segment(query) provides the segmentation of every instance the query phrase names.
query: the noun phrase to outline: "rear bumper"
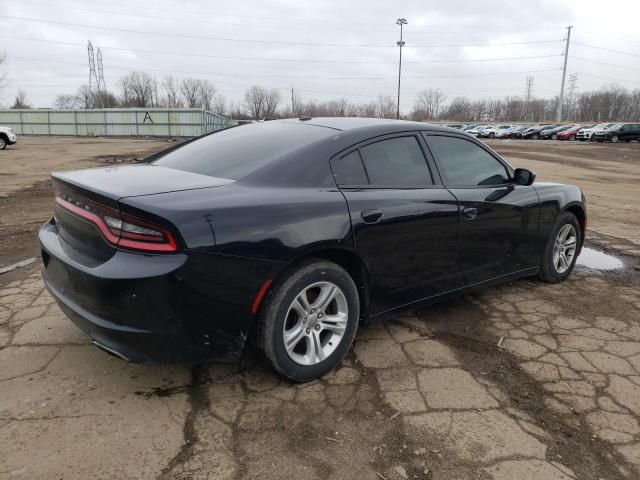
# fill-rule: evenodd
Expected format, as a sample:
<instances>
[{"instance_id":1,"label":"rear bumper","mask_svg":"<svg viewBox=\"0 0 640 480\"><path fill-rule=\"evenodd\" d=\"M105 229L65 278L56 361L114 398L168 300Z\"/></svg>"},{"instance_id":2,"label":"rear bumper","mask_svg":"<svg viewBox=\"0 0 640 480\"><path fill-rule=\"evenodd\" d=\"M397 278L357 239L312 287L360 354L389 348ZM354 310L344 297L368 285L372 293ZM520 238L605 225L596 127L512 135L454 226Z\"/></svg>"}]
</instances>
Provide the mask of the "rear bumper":
<instances>
[{"instance_id":1,"label":"rear bumper","mask_svg":"<svg viewBox=\"0 0 640 480\"><path fill-rule=\"evenodd\" d=\"M58 236L56 225L50 222L42 227L39 234L44 266L43 279L46 286L70 320L98 346L126 360L144 363L187 363L218 359L224 360L238 358L242 352L254 320L251 305L262 284L281 264L272 262L189 251L174 255L145 255L118 250L110 259L102 263L88 266L80 262L78 254Z\"/></svg>"}]
</instances>

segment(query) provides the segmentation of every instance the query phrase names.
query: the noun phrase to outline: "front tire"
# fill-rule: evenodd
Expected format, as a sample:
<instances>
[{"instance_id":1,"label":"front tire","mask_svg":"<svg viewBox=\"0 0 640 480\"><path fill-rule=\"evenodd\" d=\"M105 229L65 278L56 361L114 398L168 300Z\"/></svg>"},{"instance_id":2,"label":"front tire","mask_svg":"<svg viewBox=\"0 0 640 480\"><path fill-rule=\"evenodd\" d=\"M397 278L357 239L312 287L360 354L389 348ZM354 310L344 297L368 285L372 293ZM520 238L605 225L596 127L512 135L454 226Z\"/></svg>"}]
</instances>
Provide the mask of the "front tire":
<instances>
[{"instance_id":1,"label":"front tire","mask_svg":"<svg viewBox=\"0 0 640 480\"><path fill-rule=\"evenodd\" d=\"M534 134L533 136L532 134L532 139L534 140L538 140L540 138L538 134Z\"/></svg>"},{"instance_id":2,"label":"front tire","mask_svg":"<svg viewBox=\"0 0 640 480\"><path fill-rule=\"evenodd\" d=\"M572 213L568 212L564 212L559 216L549 237L540 267L538 275L541 280L551 283L556 283L564 281L570 274L573 269L583 242L581 227L576 216Z\"/></svg>"},{"instance_id":3,"label":"front tire","mask_svg":"<svg viewBox=\"0 0 640 480\"><path fill-rule=\"evenodd\" d=\"M0 137L0 150L4 150L5 149L7 145L7 141L1 136Z\"/></svg>"},{"instance_id":4,"label":"front tire","mask_svg":"<svg viewBox=\"0 0 640 480\"><path fill-rule=\"evenodd\" d=\"M360 315L360 306L357 287L348 273L338 265L327 261L315 260L302 263L271 288L264 300L259 319L258 343L277 371L288 379L298 382L309 381L320 377L337 366L346 354L354 339Z\"/></svg>"},{"instance_id":5,"label":"front tire","mask_svg":"<svg viewBox=\"0 0 640 480\"><path fill-rule=\"evenodd\" d=\"M617 135L613 135L611 138L611 142L613 143L617 143L619 141L619 137Z\"/></svg>"}]
</instances>

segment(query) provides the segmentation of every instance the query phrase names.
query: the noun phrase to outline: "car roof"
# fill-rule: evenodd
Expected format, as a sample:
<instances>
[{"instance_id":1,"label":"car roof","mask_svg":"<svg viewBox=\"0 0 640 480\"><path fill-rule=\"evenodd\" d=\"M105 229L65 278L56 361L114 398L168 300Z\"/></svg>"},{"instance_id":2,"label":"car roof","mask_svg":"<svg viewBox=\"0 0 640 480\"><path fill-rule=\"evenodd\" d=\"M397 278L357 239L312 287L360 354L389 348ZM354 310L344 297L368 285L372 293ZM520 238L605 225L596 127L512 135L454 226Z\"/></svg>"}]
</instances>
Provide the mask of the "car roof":
<instances>
[{"instance_id":1,"label":"car roof","mask_svg":"<svg viewBox=\"0 0 640 480\"><path fill-rule=\"evenodd\" d=\"M416 122L401 120L373 118L351 117L303 117L296 119L291 119L277 120L277 122L294 123L298 123L334 129L341 131L346 131L370 127L384 127L389 129L389 133L395 131L418 130L427 130L447 132L455 132L459 133L459 130L444 126L420 122Z\"/></svg>"}]
</instances>

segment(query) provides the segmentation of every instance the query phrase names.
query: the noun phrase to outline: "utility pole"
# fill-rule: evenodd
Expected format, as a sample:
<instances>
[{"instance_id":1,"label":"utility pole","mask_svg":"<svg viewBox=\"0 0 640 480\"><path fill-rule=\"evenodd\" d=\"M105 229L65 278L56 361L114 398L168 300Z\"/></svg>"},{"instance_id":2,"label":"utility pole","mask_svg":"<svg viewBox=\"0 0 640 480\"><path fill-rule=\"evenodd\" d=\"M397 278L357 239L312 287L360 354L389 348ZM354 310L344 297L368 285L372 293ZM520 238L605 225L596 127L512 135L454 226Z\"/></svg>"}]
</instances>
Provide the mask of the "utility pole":
<instances>
[{"instance_id":1,"label":"utility pole","mask_svg":"<svg viewBox=\"0 0 640 480\"><path fill-rule=\"evenodd\" d=\"M397 109L397 114L396 118L399 119L400 115L400 99L401 81L402 59L402 49L405 44L403 40L403 25L408 23L406 19L402 18L397 18L396 24L400 26L400 40L396 43L399 47L399 65L398 74Z\"/></svg>"},{"instance_id":2,"label":"utility pole","mask_svg":"<svg viewBox=\"0 0 640 480\"><path fill-rule=\"evenodd\" d=\"M533 87L534 81L534 76L527 76L526 79L525 101L524 104L524 121L527 122L530 109L530 103L532 96Z\"/></svg>"},{"instance_id":3,"label":"utility pole","mask_svg":"<svg viewBox=\"0 0 640 480\"><path fill-rule=\"evenodd\" d=\"M291 91L291 103L292 113L292 117L295 117L295 110L294 93L294 89L292 84Z\"/></svg>"},{"instance_id":4,"label":"utility pole","mask_svg":"<svg viewBox=\"0 0 640 480\"><path fill-rule=\"evenodd\" d=\"M566 74L567 68L568 56L570 41L570 37L573 26L568 26L567 29L566 43L564 57L564 62L562 80L560 93L557 110L557 115L556 120L559 124L562 120L562 113L564 98L564 93Z\"/></svg>"}]
</instances>

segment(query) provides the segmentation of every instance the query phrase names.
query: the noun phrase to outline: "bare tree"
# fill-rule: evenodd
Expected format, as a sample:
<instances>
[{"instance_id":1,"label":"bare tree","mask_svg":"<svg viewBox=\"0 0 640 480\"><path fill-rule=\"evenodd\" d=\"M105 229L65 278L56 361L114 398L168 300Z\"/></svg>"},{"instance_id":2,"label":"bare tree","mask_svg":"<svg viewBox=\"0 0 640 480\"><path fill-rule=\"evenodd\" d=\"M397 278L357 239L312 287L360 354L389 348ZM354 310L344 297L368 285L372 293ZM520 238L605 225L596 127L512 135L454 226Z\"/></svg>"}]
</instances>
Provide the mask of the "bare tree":
<instances>
[{"instance_id":1,"label":"bare tree","mask_svg":"<svg viewBox=\"0 0 640 480\"><path fill-rule=\"evenodd\" d=\"M214 98L216 94L216 89L210 81L206 80L199 80L199 104L198 106L207 110L211 110L211 106Z\"/></svg>"},{"instance_id":2,"label":"bare tree","mask_svg":"<svg viewBox=\"0 0 640 480\"><path fill-rule=\"evenodd\" d=\"M23 90L19 90L15 98L13 106L10 108L15 109L29 109L32 107L27 103L26 94Z\"/></svg>"},{"instance_id":3,"label":"bare tree","mask_svg":"<svg viewBox=\"0 0 640 480\"><path fill-rule=\"evenodd\" d=\"M438 89L430 88L421 92L420 92L413 109L412 116L415 120L432 119L437 118L439 114L446 97L442 91Z\"/></svg>"},{"instance_id":4,"label":"bare tree","mask_svg":"<svg viewBox=\"0 0 640 480\"><path fill-rule=\"evenodd\" d=\"M276 89L265 90L264 117L274 117L280 102L280 92Z\"/></svg>"},{"instance_id":5,"label":"bare tree","mask_svg":"<svg viewBox=\"0 0 640 480\"><path fill-rule=\"evenodd\" d=\"M256 86L252 86L246 91L245 96L245 101L248 112L254 119L259 119L263 118L266 106L266 90L262 87Z\"/></svg>"},{"instance_id":6,"label":"bare tree","mask_svg":"<svg viewBox=\"0 0 640 480\"><path fill-rule=\"evenodd\" d=\"M4 72L0 72L0 91L4 88L5 84L5 76ZM0 53L0 69L6 62L7 57L5 53Z\"/></svg>"},{"instance_id":7,"label":"bare tree","mask_svg":"<svg viewBox=\"0 0 640 480\"><path fill-rule=\"evenodd\" d=\"M166 107L171 108L177 108L182 107L182 102L179 96L179 85L177 79L170 75L165 77L162 84L165 91L165 102Z\"/></svg>"},{"instance_id":8,"label":"bare tree","mask_svg":"<svg viewBox=\"0 0 640 480\"><path fill-rule=\"evenodd\" d=\"M73 109L78 107L79 103L79 99L77 95L67 94L61 94L56 97L54 104L54 108L59 109Z\"/></svg>"},{"instance_id":9,"label":"bare tree","mask_svg":"<svg viewBox=\"0 0 640 480\"><path fill-rule=\"evenodd\" d=\"M200 91L200 87L199 80L191 78L186 78L181 80L180 85L180 92L181 92L185 102L185 105L189 108L195 108L198 106Z\"/></svg>"},{"instance_id":10,"label":"bare tree","mask_svg":"<svg viewBox=\"0 0 640 480\"><path fill-rule=\"evenodd\" d=\"M145 72L135 71L120 79L120 84L122 96L122 105L128 107L152 107L157 105L157 80Z\"/></svg>"},{"instance_id":11,"label":"bare tree","mask_svg":"<svg viewBox=\"0 0 640 480\"><path fill-rule=\"evenodd\" d=\"M379 95L377 100L376 111L376 116L380 118L396 118L396 109L397 105L394 101L394 99L390 96Z\"/></svg>"},{"instance_id":12,"label":"bare tree","mask_svg":"<svg viewBox=\"0 0 640 480\"><path fill-rule=\"evenodd\" d=\"M210 109L215 113L219 115L225 115L226 111L226 101L223 95L218 93L214 95L212 100Z\"/></svg>"},{"instance_id":13,"label":"bare tree","mask_svg":"<svg viewBox=\"0 0 640 480\"><path fill-rule=\"evenodd\" d=\"M95 106L95 99L93 93L87 85L82 85L84 86L79 87L76 95L78 106L85 109L92 108Z\"/></svg>"}]
</instances>

